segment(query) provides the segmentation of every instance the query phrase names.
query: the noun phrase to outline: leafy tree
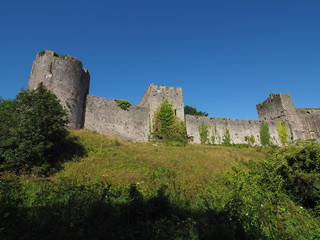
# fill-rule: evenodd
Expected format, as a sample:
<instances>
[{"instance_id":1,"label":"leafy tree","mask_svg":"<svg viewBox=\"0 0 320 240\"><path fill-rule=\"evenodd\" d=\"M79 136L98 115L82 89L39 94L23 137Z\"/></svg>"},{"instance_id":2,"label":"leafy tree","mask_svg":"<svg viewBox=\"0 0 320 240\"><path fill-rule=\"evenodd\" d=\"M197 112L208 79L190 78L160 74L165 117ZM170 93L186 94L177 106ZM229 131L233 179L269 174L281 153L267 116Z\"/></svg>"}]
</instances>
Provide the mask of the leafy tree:
<instances>
[{"instance_id":1,"label":"leafy tree","mask_svg":"<svg viewBox=\"0 0 320 240\"><path fill-rule=\"evenodd\" d=\"M61 148L66 139L67 133L65 127L67 123L65 111L60 104L56 96L40 84L35 90L20 91L15 100L0 100L0 117L1 121L0 128L0 169L12 169L19 170L25 167L29 169L36 166L46 169L58 161Z\"/></svg>"},{"instance_id":2,"label":"leafy tree","mask_svg":"<svg viewBox=\"0 0 320 240\"><path fill-rule=\"evenodd\" d=\"M154 128L153 136L155 139L167 141L173 143L171 142L186 144L187 142L187 136L186 131L185 124L175 116L173 108L171 103L166 99L164 99L157 112L155 116L154 123Z\"/></svg>"},{"instance_id":3,"label":"leafy tree","mask_svg":"<svg viewBox=\"0 0 320 240\"><path fill-rule=\"evenodd\" d=\"M184 108L184 113L186 114L198 116L208 116L208 113L200 111L197 111L197 109L193 107L186 105Z\"/></svg>"}]
</instances>

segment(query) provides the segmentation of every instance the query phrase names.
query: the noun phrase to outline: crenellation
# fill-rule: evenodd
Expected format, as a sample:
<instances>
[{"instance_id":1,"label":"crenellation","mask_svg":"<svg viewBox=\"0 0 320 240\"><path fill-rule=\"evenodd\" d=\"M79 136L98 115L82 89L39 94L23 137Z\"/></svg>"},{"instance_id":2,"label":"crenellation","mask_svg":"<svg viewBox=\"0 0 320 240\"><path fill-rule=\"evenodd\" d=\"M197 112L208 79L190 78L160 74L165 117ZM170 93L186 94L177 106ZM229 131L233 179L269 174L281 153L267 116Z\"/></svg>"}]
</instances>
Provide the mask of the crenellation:
<instances>
[{"instance_id":1,"label":"crenellation","mask_svg":"<svg viewBox=\"0 0 320 240\"><path fill-rule=\"evenodd\" d=\"M28 88L34 89L42 82L48 89L55 93L63 106L67 110L70 121L69 128L74 129L83 127L103 133L133 141L146 142L153 128L154 116L165 98L172 104L174 112L179 119L185 122L188 135L191 143L200 143L199 125L203 123L209 127L209 139L215 138L215 144L221 144L226 130L230 132L231 143L240 144L248 144L251 136L255 137L255 145L260 145L260 127L263 122L268 124L272 144L280 145L277 127L279 121L285 122L290 140L314 138L320 143L320 108L295 108L290 95L282 93L277 94L271 93L267 99L261 103L256 105L259 120L244 120L225 118L209 117L185 115L182 88L178 87L150 84L136 107L132 105L128 110L121 109L113 99L98 97L89 95L90 75L87 69L84 69L81 61L69 55L59 55L50 50L39 52L32 66ZM213 133L215 128L217 132Z\"/></svg>"}]
</instances>

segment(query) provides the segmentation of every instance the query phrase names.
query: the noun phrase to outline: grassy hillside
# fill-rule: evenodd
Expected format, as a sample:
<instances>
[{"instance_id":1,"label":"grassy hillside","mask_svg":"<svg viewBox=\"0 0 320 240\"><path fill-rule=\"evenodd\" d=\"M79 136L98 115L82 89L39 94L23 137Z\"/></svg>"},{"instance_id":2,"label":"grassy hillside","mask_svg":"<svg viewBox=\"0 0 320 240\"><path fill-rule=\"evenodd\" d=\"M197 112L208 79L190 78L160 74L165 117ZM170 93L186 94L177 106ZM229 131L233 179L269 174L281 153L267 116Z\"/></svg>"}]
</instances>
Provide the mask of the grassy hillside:
<instances>
[{"instance_id":1,"label":"grassy hillside","mask_svg":"<svg viewBox=\"0 0 320 240\"><path fill-rule=\"evenodd\" d=\"M82 180L85 179L106 178L113 184L140 184L139 189L146 194L152 189L156 189L174 178L175 186L191 195L196 190L206 188L208 181L212 181L217 174L229 169L234 162L241 160L256 160L264 158L266 154L259 152L253 148L241 148L221 146L199 145L188 145L185 147L173 147L148 143L135 143L121 140L94 132L86 130L71 131L71 136L77 138L80 143L84 146L87 152L87 157L76 158L72 161L63 164L63 170L54 175L53 179L64 177L69 177Z\"/></svg>"},{"instance_id":2,"label":"grassy hillside","mask_svg":"<svg viewBox=\"0 0 320 240\"><path fill-rule=\"evenodd\" d=\"M76 150L72 159L62 164L62 169L47 177L35 175L16 175L10 172L2 173L0 183L0 239L183 239L320 239L319 217L292 199L283 189L283 181L272 171L277 165L268 165L270 159L266 160L266 149L235 146L189 145L185 147L176 147L146 143L134 143L117 139L86 130L71 131L70 138L75 142L69 146Z\"/></svg>"}]
</instances>

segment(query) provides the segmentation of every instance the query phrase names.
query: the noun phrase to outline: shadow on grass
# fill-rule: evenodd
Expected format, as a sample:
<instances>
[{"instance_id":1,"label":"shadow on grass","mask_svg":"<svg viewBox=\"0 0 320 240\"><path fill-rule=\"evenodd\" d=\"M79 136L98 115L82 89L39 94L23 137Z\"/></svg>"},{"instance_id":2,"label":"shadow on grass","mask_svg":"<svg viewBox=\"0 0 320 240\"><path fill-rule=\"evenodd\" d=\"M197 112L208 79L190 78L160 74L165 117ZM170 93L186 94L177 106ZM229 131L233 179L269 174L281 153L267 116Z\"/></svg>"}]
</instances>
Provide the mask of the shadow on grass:
<instances>
[{"instance_id":1,"label":"shadow on grass","mask_svg":"<svg viewBox=\"0 0 320 240\"><path fill-rule=\"evenodd\" d=\"M57 171L62 169L62 163L78 158L85 156L87 153L83 145L79 142L78 137L74 136L68 136L65 141L58 146L57 145L56 156L56 163L54 166L53 172Z\"/></svg>"},{"instance_id":2,"label":"shadow on grass","mask_svg":"<svg viewBox=\"0 0 320 240\"><path fill-rule=\"evenodd\" d=\"M230 220L230 214L227 212L217 212L212 210L202 211L192 211L186 207L182 207L174 204L165 196L162 190L159 190L157 195L149 199L144 199L140 192L133 185L124 199L120 194L115 202L114 198L115 194L107 191L94 199L92 197L78 197L76 196L67 198L63 193L59 199L55 198L53 199L43 196L38 197L44 199L43 206L33 207L18 207L18 205L24 205L23 199L3 199L3 195L0 207L0 239L47 239L51 240L62 239L154 239L231 239L264 239L258 230L253 232L245 232L241 224Z\"/></svg>"}]
</instances>

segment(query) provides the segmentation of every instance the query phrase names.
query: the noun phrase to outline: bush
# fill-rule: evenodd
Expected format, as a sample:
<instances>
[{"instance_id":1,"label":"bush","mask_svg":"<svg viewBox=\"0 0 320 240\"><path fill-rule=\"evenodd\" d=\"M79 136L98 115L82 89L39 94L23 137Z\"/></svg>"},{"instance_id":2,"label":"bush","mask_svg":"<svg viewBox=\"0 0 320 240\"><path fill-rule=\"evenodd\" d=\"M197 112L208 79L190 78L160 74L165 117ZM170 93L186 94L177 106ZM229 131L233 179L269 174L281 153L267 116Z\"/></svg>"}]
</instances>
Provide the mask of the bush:
<instances>
[{"instance_id":1,"label":"bush","mask_svg":"<svg viewBox=\"0 0 320 240\"><path fill-rule=\"evenodd\" d=\"M59 155L63 144L66 141L67 131L65 127L67 123L65 111L54 94L45 89L44 85L39 85L36 90L20 91L15 100L2 100L0 103L0 117L1 121L0 128L0 170L19 170L23 168L31 169L33 167L40 167L40 170L46 170L49 166L53 166L59 159Z\"/></svg>"},{"instance_id":2,"label":"bush","mask_svg":"<svg viewBox=\"0 0 320 240\"><path fill-rule=\"evenodd\" d=\"M129 101L120 99L115 99L116 102L121 109L128 111L131 105L131 103Z\"/></svg>"},{"instance_id":3,"label":"bush","mask_svg":"<svg viewBox=\"0 0 320 240\"><path fill-rule=\"evenodd\" d=\"M320 145L313 141L300 141L287 147L276 150L271 154L269 155L265 166L270 172L271 176L279 178L283 182L283 186L289 196L297 203L307 208L319 209L320 205Z\"/></svg>"}]
</instances>

